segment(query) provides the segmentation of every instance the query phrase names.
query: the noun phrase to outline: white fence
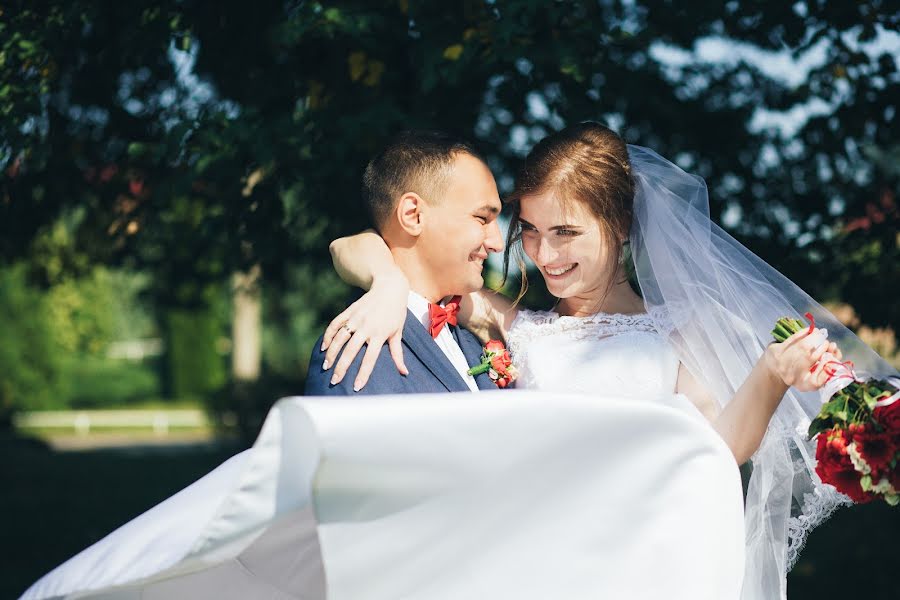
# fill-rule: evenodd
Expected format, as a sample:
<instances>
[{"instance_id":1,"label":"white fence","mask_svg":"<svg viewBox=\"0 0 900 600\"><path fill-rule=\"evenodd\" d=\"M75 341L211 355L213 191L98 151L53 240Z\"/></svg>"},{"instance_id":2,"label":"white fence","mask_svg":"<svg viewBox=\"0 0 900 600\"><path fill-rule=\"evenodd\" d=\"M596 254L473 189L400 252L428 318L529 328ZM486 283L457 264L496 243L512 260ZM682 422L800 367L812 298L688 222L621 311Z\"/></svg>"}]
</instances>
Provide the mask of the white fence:
<instances>
[{"instance_id":1,"label":"white fence","mask_svg":"<svg viewBox=\"0 0 900 600\"><path fill-rule=\"evenodd\" d=\"M158 338L150 339L126 340L113 342L108 345L107 352L107 357L115 359L124 359L138 361L151 357L160 356L163 352L164 348L162 339Z\"/></svg>"},{"instance_id":2,"label":"white fence","mask_svg":"<svg viewBox=\"0 0 900 600\"><path fill-rule=\"evenodd\" d=\"M17 428L73 429L77 434L86 435L94 428L151 428L157 435L166 435L170 428L205 428L211 424L203 410L195 409L175 409L173 410L102 410L25 412L14 415L14 423Z\"/></svg>"}]
</instances>

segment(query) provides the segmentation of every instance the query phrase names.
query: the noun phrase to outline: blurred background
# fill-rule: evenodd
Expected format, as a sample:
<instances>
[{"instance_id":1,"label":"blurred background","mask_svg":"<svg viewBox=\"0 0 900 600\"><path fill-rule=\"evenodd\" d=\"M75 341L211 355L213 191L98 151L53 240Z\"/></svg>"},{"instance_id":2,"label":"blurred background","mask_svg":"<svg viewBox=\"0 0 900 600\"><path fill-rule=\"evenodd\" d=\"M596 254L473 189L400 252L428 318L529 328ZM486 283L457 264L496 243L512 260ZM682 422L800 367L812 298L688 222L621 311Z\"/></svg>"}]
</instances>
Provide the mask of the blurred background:
<instances>
[{"instance_id":1,"label":"blurred background","mask_svg":"<svg viewBox=\"0 0 900 600\"><path fill-rule=\"evenodd\" d=\"M569 123L592 118L609 124L631 143L649 146L708 181L713 219L830 308L884 357L898 365L900 242L897 201L900 161L896 107L900 92L900 9L890 2L680 2L657 0L541 1L513 0L309 2L292 0L127 2L44 0L0 3L0 598L14 598L40 575L251 444L267 410L278 397L302 393L309 351L326 323L355 296L331 270L328 241L368 226L357 194L363 166L390 135L404 128L440 128L469 137L488 157L502 193L510 191L518 163L536 141ZM897 511L870 504L843 510L814 533L788 582L792 600L844 593L864 598L896 598ZM529 300L542 307L547 293L534 285ZM499 282L496 262L488 282Z\"/></svg>"}]
</instances>

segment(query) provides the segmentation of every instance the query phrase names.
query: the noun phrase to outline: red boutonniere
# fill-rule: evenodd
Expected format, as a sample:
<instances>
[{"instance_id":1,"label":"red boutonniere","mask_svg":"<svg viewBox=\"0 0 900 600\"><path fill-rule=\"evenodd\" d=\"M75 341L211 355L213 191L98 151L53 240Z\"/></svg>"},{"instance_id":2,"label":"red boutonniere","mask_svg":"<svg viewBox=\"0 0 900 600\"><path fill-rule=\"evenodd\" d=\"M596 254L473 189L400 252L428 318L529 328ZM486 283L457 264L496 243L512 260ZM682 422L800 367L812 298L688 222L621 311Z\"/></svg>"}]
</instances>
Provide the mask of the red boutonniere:
<instances>
[{"instance_id":1,"label":"red boutonniere","mask_svg":"<svg viewBox=\"0 0 900 600\"><path fill-rule=\"evenodd\" d=\"M496 340L490 340L484 347L480 364L468 370L468 374L474 376L487 372L492 381L500 388L505 388L518 377L518 371L512 364L511 358L502 341Z\"/></svg>"}]
</instances>

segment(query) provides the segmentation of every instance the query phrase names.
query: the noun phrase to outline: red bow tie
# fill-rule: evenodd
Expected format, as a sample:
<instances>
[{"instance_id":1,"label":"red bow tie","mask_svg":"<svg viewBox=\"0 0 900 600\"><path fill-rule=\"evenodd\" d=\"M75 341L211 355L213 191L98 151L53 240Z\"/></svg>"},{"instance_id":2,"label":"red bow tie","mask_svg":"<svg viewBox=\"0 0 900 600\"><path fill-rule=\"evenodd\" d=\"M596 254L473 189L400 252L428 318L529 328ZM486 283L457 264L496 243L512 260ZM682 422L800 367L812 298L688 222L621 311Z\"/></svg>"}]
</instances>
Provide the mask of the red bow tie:
<instances>
[{"instance_id":1,"label":"red bow tie","mask_svg":"<svg viewBox=\"0 0 900 600\"><path fill-rule=\"evenodd\" d=\"M453 326L457 326L457 316L460 306L461 296L454 296L446 303L444 307L434 304L429 304L430 330L433 339L438 336L445 324L449 324Z\"/></svg>"}]
</instances>

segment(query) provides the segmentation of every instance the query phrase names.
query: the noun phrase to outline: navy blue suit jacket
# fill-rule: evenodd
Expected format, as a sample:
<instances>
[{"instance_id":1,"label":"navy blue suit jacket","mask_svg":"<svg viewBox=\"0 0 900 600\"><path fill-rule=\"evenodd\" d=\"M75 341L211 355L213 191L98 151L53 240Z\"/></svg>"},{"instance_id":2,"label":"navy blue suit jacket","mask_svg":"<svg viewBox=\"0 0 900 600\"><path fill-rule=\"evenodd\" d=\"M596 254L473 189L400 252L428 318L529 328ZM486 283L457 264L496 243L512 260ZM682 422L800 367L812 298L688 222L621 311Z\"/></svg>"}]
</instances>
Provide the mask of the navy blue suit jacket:
<instances>
[{"instance_id":1,"label":"navy blue suit jacket","mask_svg":"<svg viewBox=\"0 0 900 600\"><path fill-rule=\"evenodd\" d=\"M386 343L381 349L375 366L366 386L358 392L353 392L353 385L365 352L365 348L358 353L341 382L336 385L330 385L333 368L326 371L321 368L326 354L320 350L322 336L316 342L311 356L306 384L305 394L319 396L332 395L416 393L441 392L467 392L471 390L422 324L411 312L407 311L403 332L404 360L410 374L404 376L399 373ZM483 346L471 332L460 327L450 327L470 367L479 364ZM498 389L486 373L474 377L480 390Z\"/></svg>"}]
</instances>

